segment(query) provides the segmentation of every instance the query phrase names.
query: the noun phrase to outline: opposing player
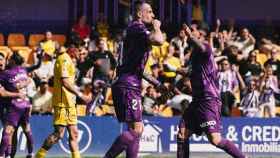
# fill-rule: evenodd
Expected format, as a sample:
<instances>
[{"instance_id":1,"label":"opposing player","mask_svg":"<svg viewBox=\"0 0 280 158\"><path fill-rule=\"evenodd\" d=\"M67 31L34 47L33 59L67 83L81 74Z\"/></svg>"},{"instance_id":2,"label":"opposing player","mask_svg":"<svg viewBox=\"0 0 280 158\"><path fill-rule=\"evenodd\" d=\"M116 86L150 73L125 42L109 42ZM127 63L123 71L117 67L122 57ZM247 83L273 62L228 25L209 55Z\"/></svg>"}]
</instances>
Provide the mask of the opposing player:
<instances>
[{"instance_id":1,"label":"opposing player","mask_svg":"<svg viewBox=\"0 0 280 158\"><path fill-rule=\"evenodd\" d=\"M194 47L193 52L191 58L191 65L192 69L191 76L191 81L193 100L188 109L185 110L182 120L179 127L178 139L177 144L178 145L177 156L179 158L189 158L189 143L188 138L193 134L202 135L204 132L207 136L209 141L215 146L223 150L235 158L246 158L237 147L233 143L226 139L222 138L221 133L221 118L220 114L222 105L218 89L217 66L214 60L213 53L209 45L200 34L198 30L194 29L192 30L186 25L184 25L185 31L189 37L191 45Z\"/></svg>"},{"instance_id":2,"label":"opposing player","mask_svg":"<svg viewBox=\"0 0 280 158\"><path fill-rule=\"evenodd\" d=\"M50 135L47 138L35 156L37 158L42 158L46 157L47 151L63 137L66 127L69 133L69 144L72 156L72 158L80 158L78 142L77 114L75 104L75 96L79 97L86 102L89 102L87 97L86 97L76 88L74 83L75 79L75 66L70 57L66 52L65 48L62 47L58 52L56 61L54 69L54 84L53 101L52 101L54 109L54 132Z\"/></svg>"},{"instance_id":3,"label":"opposing player","mask_svg":"<svg viewBox=\"0 0 280 158\"><path fill-rule=\"evenodd\" d=\"M124 41L124 47L123 51L120 55L119 61L117 69L117 75L118 79L116 81L112 86L112 91L114 104L117 116L119 122L125 122L128 126L128 130L122 133L117 138L107 153L106 152L105 158L114 158L118 156L122 151L126 150L126 157L131 158L136 158L138 153L140 137L143 131L141 100L141 83L143 75L144 67L148 57L152 43L155 44L162 44L164 40L160 27L161 23L157 20L154 19L154 14L151 7L148 3L142 2L136 2L135 4L134 21L128 26L127 30L127 34ZM151 33L147 28L148 24L153 26L153 30Z\"/></svg>"}]
</instances>

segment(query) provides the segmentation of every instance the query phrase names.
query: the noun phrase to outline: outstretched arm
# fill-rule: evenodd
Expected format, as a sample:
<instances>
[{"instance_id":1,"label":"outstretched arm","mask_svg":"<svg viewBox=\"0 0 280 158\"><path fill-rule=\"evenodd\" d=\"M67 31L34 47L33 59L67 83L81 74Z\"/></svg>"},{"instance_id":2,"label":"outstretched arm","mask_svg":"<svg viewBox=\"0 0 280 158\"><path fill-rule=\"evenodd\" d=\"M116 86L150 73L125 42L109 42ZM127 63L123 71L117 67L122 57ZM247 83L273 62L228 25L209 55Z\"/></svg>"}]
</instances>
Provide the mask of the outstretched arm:
<instances>
[{"instance_id":1,"label":"outstretched arm","mask_svg":"<svg viewBox=\"0 0 280 158\"><path fill-rule=\"evenodd\" d=\"M206 48L202 41L201 41L194 35L189 27L185 24L183 24L183 27L187 35L188 35L190 40L192 44L203 52L207 51L206 50Z\"/></svg>"}]
</instances>

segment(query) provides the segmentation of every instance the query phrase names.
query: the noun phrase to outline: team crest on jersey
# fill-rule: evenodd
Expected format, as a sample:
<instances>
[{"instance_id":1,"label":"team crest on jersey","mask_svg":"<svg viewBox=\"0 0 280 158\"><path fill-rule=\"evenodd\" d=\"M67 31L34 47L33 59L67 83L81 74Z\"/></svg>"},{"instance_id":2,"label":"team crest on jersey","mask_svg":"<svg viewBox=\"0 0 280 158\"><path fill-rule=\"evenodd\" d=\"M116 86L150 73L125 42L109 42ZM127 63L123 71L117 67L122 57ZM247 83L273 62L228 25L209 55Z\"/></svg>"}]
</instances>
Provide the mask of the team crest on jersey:
<instances>
[{"instance_id":1,"label":"team crest on jersey","mask_svg":"<svg viewBox=\"0 0 280 158\"><path fill-rule=\"evenodd\" d=\"M202 128L210 126L215 126L216 125L216 121L214 120L210 121L208 121L201 124L200 125L201 129Z\"/></svg>"}]
</instances>

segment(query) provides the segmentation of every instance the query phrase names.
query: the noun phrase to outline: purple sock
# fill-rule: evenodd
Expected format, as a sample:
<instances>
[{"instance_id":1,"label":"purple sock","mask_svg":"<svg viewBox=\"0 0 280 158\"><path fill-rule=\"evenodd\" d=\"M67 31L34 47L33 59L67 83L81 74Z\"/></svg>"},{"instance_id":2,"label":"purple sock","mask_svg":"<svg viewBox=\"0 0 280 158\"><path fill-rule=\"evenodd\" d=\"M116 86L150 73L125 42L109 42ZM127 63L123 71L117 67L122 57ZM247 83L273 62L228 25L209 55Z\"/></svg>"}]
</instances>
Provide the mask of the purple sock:
<instances>
[{"instance_id":1,"label":"purple sock","mask_svg":"<svg viewBox=\"0 0 280 158\"><path fill-rule=\"evenodd\" d=\"M6 148L5 153L5 157L7 157L11 155L12 147L12 145L10 143Z\"/></svg>"},{"instance_id":2,"label":"purple sock","mask_svg":"<svg viewBox=\"0 0 280 158\"><path fill-rule=\"evenodd\" d=\"M1 143L0 150L0 156L4 156L7 148L9 145L9 143L10 135L4 131L3 130Z\"/></svg>"},{"instance_id":3,"label":"purple sock","mask_svg":"<svg viewBox=\"0 0 280 158\"><path fill-rule=\"evenodd\" d=\"M104 158L114 158L118 156L121 152L128 149L128 146L131 146L131 144L134 144L135 140L135 136L133 132L131 130L123 132L119 137L118 135L118 137L113 144L109 150L106 154Z\"/></svg>"},{"instance_id":4,"label":"purple sock","mask_svg":"<svg viewBox=\"0 0 280 158\"><path fill-rule=\"evenodd\" d=\"M27 142L28 154L32 154L33 152L33 147L34 141L33 140L32 133L33 132L29 131L25 133L27 140Z\"/></svg>"},{"instance_id":5,"label":"purple sock","mask_svg":"<svg viewBox=\"0 0 280 158\"><path fill-rule=\"evenodd\" d=\"M216 146L221 149L222 149L227 153L235 158L245 158L245 157L237 147L230 141L226 139L222 139L220 143Z\"/></svg>"},{"instance_id":6,"label":"purple sock","mask_svg":"<svg viewBox=\"0 0 280 158\"><path fill-rule=\"evenodd\" d=\"M189 139L184 140L186 139L177 138L177 158L189 158Z\"/></svg>"},{"instance_id":7,"label":"purple sock","mask_svg":"<svg viewBox=\"0 0 280 158\"><path fill-rule=\"evenodd\" d=\"M18 139L17 138L17 128L13 135L12 142L11 157L12 158L14 158L16 154L17 148Z\"/></svg>"},{"instance_id":8,"label":"purple sock","mask_svg":"<svg viewBox=\"0 0 280 158\"><path fill-rule=\"evenodd\" d=\"M138 153L139 151L140 135L135 132L132 130L130 131L131 133L134 137L134 139L131 143L126 150L126 158L137 158Z\"/></svg>"}]
</instances>

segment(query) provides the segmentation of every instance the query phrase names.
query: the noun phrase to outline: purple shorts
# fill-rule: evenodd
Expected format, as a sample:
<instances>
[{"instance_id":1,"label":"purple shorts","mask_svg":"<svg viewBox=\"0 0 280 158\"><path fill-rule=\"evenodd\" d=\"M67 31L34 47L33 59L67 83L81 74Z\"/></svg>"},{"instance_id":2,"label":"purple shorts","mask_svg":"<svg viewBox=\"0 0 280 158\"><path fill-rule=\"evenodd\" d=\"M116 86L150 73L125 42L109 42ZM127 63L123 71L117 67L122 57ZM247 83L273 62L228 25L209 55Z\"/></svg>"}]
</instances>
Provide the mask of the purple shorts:
<instances>
[{"instance_id":1,"label":"purple shorts","mask_svg":"<svg viewBox=\"0 0 280 158\"><path fill-rule=\"evenodd\" d=\"M120 87L113 85L112 88L112 93L114 105L117 117L120 123L121 122L141 122L142 120L142 114L141 95L141 91L127 88Z\"/></svg>"},{"instance_id":2,"label":"purple shorts","mask_svg":"<svg viewBox=\"0 0 280 158\"><path fill-rule=\"evenodd\" d=\"M30 107L28 108L21 108L11 107L12 106L8 107L7 112L5 115L5 124L7 125L11 125L15 127L19 126L19 124L28 123L29 123L30 113Z\"/></svg>"},{"instance_id":3,"label":"purple shorts","mask_svg":"<svg viewBox=\"0 0 280 158\"><path fill-rule=\"evenodd\" d=\"M183 120L180 121L179 127L183 128L184 127L188 129L193 133L198 135L202 135L204 133L216 133L216 132L220 133L222 129L221 120L221 106L222 104L220 100L212 99L213 100L208 100L196 102L192 102L189 107L190 108L186 109L183 115Z\"/></svg>"}]
</instances>

